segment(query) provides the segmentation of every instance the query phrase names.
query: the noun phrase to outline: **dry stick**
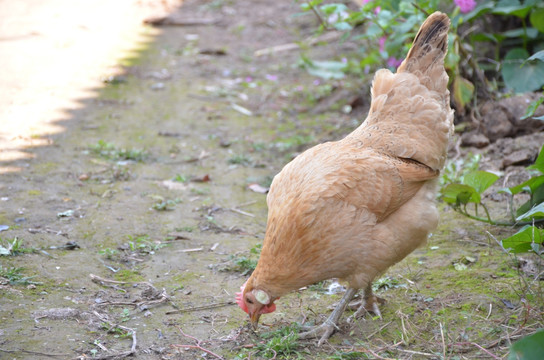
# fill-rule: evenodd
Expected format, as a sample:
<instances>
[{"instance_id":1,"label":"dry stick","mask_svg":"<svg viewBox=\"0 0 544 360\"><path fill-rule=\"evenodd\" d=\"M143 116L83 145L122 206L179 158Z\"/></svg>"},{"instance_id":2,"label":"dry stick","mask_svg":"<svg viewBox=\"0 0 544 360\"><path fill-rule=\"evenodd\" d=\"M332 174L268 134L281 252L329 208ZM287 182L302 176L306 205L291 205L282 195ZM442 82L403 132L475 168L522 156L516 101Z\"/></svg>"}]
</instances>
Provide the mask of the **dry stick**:
<instances>
[{"instance_id":1,"label":"dry stick","mask_svg":"<svg viewBox=\"0 0 544 360\"><path fill-rule=\"evenodd\" d=\"M442 338L443 353L443 357L445 360L446 356L446 348L444 336L443 329L441 322L439 322L441 338Z\"/></svg>"},{"instance_id":2,"label":"dry stick","mask_svg":"<svg viewBox=\"0 0 544 360\"><path fill-rule=\"evenodd\" d=\"M136 333L134 329L122 326L122 325L115 324L106 319L97 312L93 311L92 313L100 320L106 323L110 326L110 329L116 328L116 327L121 329L127 331L131 332L132 338L132 345L130 350L120 353L107 355L99 357L93 357L93 359L105 360L114 358L118 358L127 357L132 355L136 353L137 342Z\"/></svg>"},{"instance_id":3,"label":"dry stick","mask_svg":"<svg viewBox=\"0 0 544 360\"><path fill-rule=\"evenodd\" d=\"M497 360L501 360L501 358L488 351L488 350L476 343L472 342L464 342L460 343L456 343L452 345L456 345L460 346L467 345L471 345L475 346L493 358Z\"/></svg>"},{"instance_id":4,"label":"dry stick","mask_svg":"<svg viewBox=\"0 0 544 360\"><path fill-rule=\"evenodd\" d=\"M407 353L420 355L432 357L436 357L436 355L434 354L426 353L417 351L401 349L397 349L395 350Z\"/></svg>"},{"instance_id":5,"label":"dry stick","mask_svg":"<svg viewBox=\"0 0 544 360\"><path fill-rule=\"evenodd\" d=\"M236 208L229 208L229 210L243 215L251 217L255 217L255 215L244 211Z\"/></svg>"},{"instance_id":6,"label":"dry stick","mask_svg":"<svg viewBox=\"0 0 544 360\"><path fill-rule=\"evenodd\" d=\"M233 301L226 301L228 302L217 303L206 305L194 307L190 307L177 310L173 311L166 312L167 315L196 311L212 309L235 304L235 302Z\"/></svg>"},{"instance_id":7,"label":"dry stick","mask_svg":"<svg viewBox=\"0 0 544 360\"><path fill-rule=\"evenodd\" d=\"M196 342L196 345L177 345L173 344L170 346L175 347L192 348L201 350L219 359L225 359L219 355L218 355L211 351L204 348L199 344L201 344L201 340L197 339L197 338L190 335L184 333L182 329L178 326L177 327L178 329L184 337L190 338Z\"/></svg>"},{"instance_id":8,"label":"dry stick","mask_svg":"<svg viewBox=\"0 0 544 360\"><path fill-rule=\"evenodd\" d=\"M258 50L254 52L254 56L258 57L275 53L280 52L295 50L300 48L300 45L297 43L287 43L289 44L284 44L266 48ZM333 32L329 32L315 38L309 38L304 41L307 45L312 46L320 42L325 41L333 41L341 37L342 33L337 31Z\"/></svg>"}]
</instances>

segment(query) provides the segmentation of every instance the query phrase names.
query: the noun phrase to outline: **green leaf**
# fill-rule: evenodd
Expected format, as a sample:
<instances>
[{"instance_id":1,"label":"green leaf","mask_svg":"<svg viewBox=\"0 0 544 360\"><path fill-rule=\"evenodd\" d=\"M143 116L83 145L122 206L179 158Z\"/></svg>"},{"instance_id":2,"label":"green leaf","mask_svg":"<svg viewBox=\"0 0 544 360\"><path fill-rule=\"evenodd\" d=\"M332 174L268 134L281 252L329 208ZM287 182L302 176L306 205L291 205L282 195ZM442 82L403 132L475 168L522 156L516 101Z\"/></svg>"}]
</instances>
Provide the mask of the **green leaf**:
<instances>
[{"instance_id":1,"label":"green leaf","mask_svg":"<svg viewBox=\"0 0 544 360\"><path fill-rule=\"evenodd\" d=\"M480 194L481 194L488 188L496 182L499 178L499 176L495 174L489 172L483 171L477 170L479 171L474 171L469 173L465 175L463 183L472 187Z\"/></svg>"},{"instance_id":2,"label":"green leaf","mask_svg":"<svg viewBox=\"0 0 544 360\"><path fill-rule=\"evenodd\" d=\"M544 174L544 145L541 149L539 154L534 164L526 168L531 169L535 169L539 171Z\"/></svg>"},{"instance_id":3,"label":"green leaf","mask_svg":"<svg viewBox=\"0 0 544 360\"><path fill-rule=\"evenodd\" d=\"M515 234L501 241L501 244L503 248L511 253L521 253L528 252L532 250L531 244L534 242L540 244L542 244L544 237L543 230L538 228L534 226L525 226L521 229Z\"/></svg>"},{"instance_id":4,"label":"green leaf","mask_svg":"<svg viewBox=\"0 0 544 360\"><path fill-rule=\"evenodd\" d=\"M454 99L457 104L462 108L466 107L465 106L472 98L474 90L474 85L468 80L460 76L456 76L453 84L454 94Z\"/></svg>"},{"instance_id":5,"label":"green leaf","mask_svg":"<svg viewBox=\"0 0 544 360\"><path fill-rule=\"evenodd\" d=\"M544 217L544 203L540 203L540 204L534 207L525 213L521 215L516 218L516 221L529 221L533 219L534 218L540 218Z\"/></svg>"},{"instance_id":6,"label":"green leaf","mask_svg":"<svg viewBox=\"0 0 544 360\"><path fill-rule=\"evenodd\" d=\"M504 192L509 193L513 195L517 194L523 191L527 191L533 194L535 190L544 183L544 175L542 175L537 177L532 177L532 178L516 186L505 189L502 189L501 192Z\"/></svg>"},{"instance_id":7,"label":"green leaf","mask_svg":"<svg viewBox=\"0 0 544 360\"><path fill-rule=\"evenodd\" d=\"M11 254L10 250L0 245L0 256L9 256Z\"/></svg>"},{"instance_id":8,"label":"green leaf","mask_svg":"<svg viewBox=\"0 0 544 360\"><path fill-rule=\"evenodd\" d=\"M335 61L306 61L303 65L305 66L308 72L312 75L320 77L324 79L332 79L330 78L338 79L343 78L345 75L344 71L348 65L346 63Z\"/></svg>"},{"instance_id":9,"label":"green leaf","mask_svg":"<svg viewBox=\"0 0 544 360\"><path fill-rule=\"evenodd\" d=\"M479 5L473 10L465 15L462 15L462 17L463 21L467 22L475 18L477 18L489 12L494 8L494 4L491 2L486 2L484 3Z\"/></svg>"},{"instance_id":10,"label":"green leaf","mask_svg":"<svg viewBox=\"0 0 544 360\"><path fill-rule=\"evenodd\" d=\"M525 18L529 12L532 8L532 5L526 5L528 4L521 5L520 0L500 0L492 10L492 14L511 15L516 16L520 18Z\"/></svg>"},{"instance_id":11,"label":"green leaf","mask_svg":"<svg viewBox=\"0 0 544 360\"><path fill-rule=\"evenodd\" d=\"M526 110L526 112L524 116L519 119L522 120L523 120L533 116L536 110L544 101L544 97L540 97L540 98L531 102L528 106ZM544 51L541 51L543 54L544 57ZM529 57L528 61L530 59Z\"/></svg>"},{"instance_id":12,"label":"green leaf","mask_svg":"<svg viewBox=\"0 0 544 360\"><path fill-rule=\"evenodd\" d=\"M544 329L540 329L540 330L533 334L525 337L519 340L512 345L510 351L509 355L508 360L538 360L542 359L542 354L544 354Z\"/></svg>"},{"instance_id":13,"label":"green leaf","mask_svg":"<svg viewBox=\"0 0 544 360\"><path fill-rule=\"evenodd\" d=\"M502 63L502 67L501 72L504 80L507 87L517 92L524 92L533 91L541 88L544 83L544 62L538 61L525 63L525 59L529 57L527 51L521 48L514 48L507 53Z\"/></svg>"},{"instance_id":14,"label":"green leaf","mask_svg":"<svg viewBox=\"0 0 544 360\"><path fill-rule=\"evenodd\" d=\"M537 29L542 33L544 33L544 8L539 8L534 11L533 11L530 16L530 21L533 27Z\"/></svg>"},{"instance_id":15,"label":"green leaf","mask_svg":"<svg viewBox=\"0 0 544 360\"><path fill-rule=\"evenodd\" d=\"M441 190L444 201L448 203L456 204L457 205L466 204L470 202L476 203L480 203L481 199L479 193L472 187L468 185L460 184L449 184Z\"/></svg>"},{"instance_id":16,"label":"green leaf","mask_svg":"<svg viewBox=\"0 0 544 360\"><path fill-rule=\"evenodd\" d=\"M544 61L544 50L542 50L537 52L527 59L527 61L537 60Z\"/></svg>"},{"instance_id":17,"label":"green leaf","mask_svg":"<svg viewBox=\"0 0 544 360\"><path fill-rule=\"evenodd\" d=\"M353 29L353 27L348 23L344 21L340 22L338 22L333 25L335 29L339 30L340 31L349 31Z\"/></svg>"},{"instance_id":18,"label":"green leaf","mask_svg":"<svg viewBox=\"0 0 544 360\"><path fill-rule=\"evenodd\" d=\"M529 27L524 29L523 28L519 28L510 30L504 32L499 36L510 38L527 38L534 39L538 36L539 32L536 28Z\"/></svg>"}]
</instances>

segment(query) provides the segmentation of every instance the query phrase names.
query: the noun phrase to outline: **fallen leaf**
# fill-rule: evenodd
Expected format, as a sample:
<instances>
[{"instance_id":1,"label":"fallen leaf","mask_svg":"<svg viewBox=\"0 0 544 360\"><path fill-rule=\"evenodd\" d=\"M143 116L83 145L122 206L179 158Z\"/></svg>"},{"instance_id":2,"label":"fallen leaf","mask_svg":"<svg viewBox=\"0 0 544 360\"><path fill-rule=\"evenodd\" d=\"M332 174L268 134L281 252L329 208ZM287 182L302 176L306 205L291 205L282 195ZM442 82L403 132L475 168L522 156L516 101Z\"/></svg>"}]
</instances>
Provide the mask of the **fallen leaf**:
<instances>
[{"instance_id":1,"label":"fallen leaf","mask_svg":"<svg viewBox=\"0 0 544 360\"><path fill-rule=\"evenodd\" d=\"M270 188L266 188L256 183L254 183L248 185L248 189L249 189L255 192L264 194L268 193L269 189Z\"/></svg>"},{"instance_id":2,"label":"fallen leaf","mask_svg":"<svg viewBox=\"0 0 544 360\"><path fill-rule=\"evenodd\" d=\"M160 184L170 190L185 190L187 189L187 185L177 181L167 180L163 180L165 181L160 182Z\"/></svg>"},{"instance_id":3,"label":"fallen leaf","mask_svg":"<svg viewBox=\"0 0 544 360\"><path fill-rule=\"evenodd\" d=\"M195 182L209 182L211 179L209 175L207 174L204 175L199 177L192 178L190 181Z\"/></svg>"},{"instance_id":4,"label":"fallen leaf","mask_svg":"<svg viewBox=\"0 0 544 360\"><path fill-rule=\"evenodd\" d=\"M171 240L189 240L191 239L184 234L179 232L172 232L174 233L170 233L166 236L169 238L171 238Z\"/></svg>"}]
</instances>

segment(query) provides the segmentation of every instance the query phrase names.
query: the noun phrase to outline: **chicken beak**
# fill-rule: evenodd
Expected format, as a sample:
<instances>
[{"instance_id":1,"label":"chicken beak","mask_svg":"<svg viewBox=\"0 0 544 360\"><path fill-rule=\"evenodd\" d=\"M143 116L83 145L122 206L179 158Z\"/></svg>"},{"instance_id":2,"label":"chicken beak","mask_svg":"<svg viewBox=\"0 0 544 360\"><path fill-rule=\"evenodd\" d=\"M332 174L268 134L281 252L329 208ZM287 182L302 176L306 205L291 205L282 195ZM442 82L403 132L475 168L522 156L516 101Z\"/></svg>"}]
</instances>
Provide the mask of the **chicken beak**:
<instances>
[{"instance_id":1,"label":"chicken beak","mask_svg":"<svg viewBox=\"0 0 544 360\"><path fill-rule=\"evenodd\" d=\"M257 312L253 312L255 313L250 314L250 318L251 324L254 330L256 330L258 326L258 322L261 314Z\"/></svg>"}]
</instances>

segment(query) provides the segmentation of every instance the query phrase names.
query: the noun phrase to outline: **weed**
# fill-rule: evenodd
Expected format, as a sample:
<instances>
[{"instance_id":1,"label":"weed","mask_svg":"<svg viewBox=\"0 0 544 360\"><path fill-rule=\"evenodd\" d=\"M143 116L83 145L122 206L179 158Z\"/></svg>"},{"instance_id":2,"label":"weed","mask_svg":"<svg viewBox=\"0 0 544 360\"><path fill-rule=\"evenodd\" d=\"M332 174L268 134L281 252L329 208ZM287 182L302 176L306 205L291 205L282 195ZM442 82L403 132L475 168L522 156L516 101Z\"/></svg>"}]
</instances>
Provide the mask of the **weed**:
<instances>
[{"instance_id":1,"label":"weed","mask_svg":"<svg viewBox=\"0 0 544 360\"><path fill-rule=\"evenodd\" d=\"M181 201L178 199L171 200L171 199L166 200L162 199L164 200L160 200L151 206L152 209L158 211L168 211L173 210L176 205Z\"/></svg>"},{"instance_id":2,"label":"weed","mask_svg":"<svg viewBox=\"0 0 544 360\"><path fill-rule=\"evenodd\" d=\"M298 351L299 346L298 339L298 334L299 330L297 325L287 326L278 330L260 335L264 339L268 339L268 341L257 346L258 351L257 355L265 358L278 357L290 357L295 354L299 358L304 358L302 352Z\"/></svg>"},{"instance_id":3,"label":"weed","mask_svg":"<svg viewBox=\"0 0 544 360\"><path fill-rule=\"evenodd\" d=\"M113 160L131 160L139 162L143 161L147 155L144 150L136 149L131 149L117 148L114 144L106 142L104 140L100 140L95 144L89 146L89 150L93 153L98 155L106 159Z\"/></svg>"},{"instance_id":4,"label":"weed","mask_svg":"<svg viewBox=\"0 0 544 360\"><path fill-rule=\"evenodd\" d=\"M235 155L228 159L228 163L230 164L249 165L252 163L252 159L246 155L242 154L240 155Z\"/></svg>"},{"instance_id":5,"label":"weed","mask_svg":"<svg viewBox=\"0 0 544 360\"><path fill-rule=\"evenodd\" d=\"M286 151L292 149L298 149L303 146L307 144L315 141L314 137L310 135L295 135L290 137L280 139L275 143L275 147L282 151Z\"/></svg>"},{"instance_id":6,"label":"weed","mask_svg":"<svg viewBox=\"0 0 544 360\"><path fill-rule=\"evenodd\" d=\"M196 229L195 228L194 226L182 226L184 227L175 228L175 231L178 232L183 232L181 231L188 232L192 232Z\"/></svg>"},{"instance_id":7,"label":"weed","mask_svg":"<svg viewBox=\"0 0 544 360\"><path fill-rule=\"evenodd\" d=\"M126 308L124 308L121 312L120 317L120 321L122 322L126 322L130 320L130 310Z\"/></svg>"},{"instance_id":8,"label":"weed","mask_svg":"<svg viewBox=\"0 0 544 360\"><path fill-rule=\"evenodd\" d=\"M99 251L99 254L105 256L108 260L112 260L113 259L118 255L118 251L116 249L106 248Z\"/></svg>"},{"instance_id":9,"label":"weed","mask_svg":"<svg viewBox=\"0 0 544 360\"><path fill-rule=\"evenodd\" d=\"M158 242L154 242L150 241L149 236L145 235L135 237L128 235L127 237L129 241L128 242L129 247L131 251L150 254L154 254L158 250L169 245L164 243Z\"/></svg>"},{"instance_id":10,"label":"weed","mask_svg":"<svg viewBox=\"0 0 544 360\"><path fill-rule=\"evenodd\" d=\"M398 279L387 276L383 276L385 277L380 278L373 283L372 286L373 291L383 290L384 291L393 288L397 288L401 287L406 289L408 285L400 283Z\"/></svg>"},{"instance_id":11,"label":"weed","mask_svg":"<svg viewBox=\"0 0 544 360\"><path fill-rule=\"evenodd\" d=\"M37 251L32 248L24 248L22 239L16 237L11 240L2 240L0 237L0 241L4 241L5 245L0 245L0 256L12 256L27 253L31 253Z\"/></svg>"},{"instance_id":12,"label":"weed","mask_svg":"<svg viewBox=\"0 0 544 360\"><path fill-rule=\"evenodd\" d=\"M186 176L178 174L176 174L176 175L173 179L173 181L178 182L185 183L189 180L188 179Z\"/></svg>"},{"instance_id":13,"label":"weed","mask_svg":"<svg viewBox=\"0 0 544 360\"><path fill-rule=\"evenodd\" d=\"M231 260L234 266L230 266L225 269L227 271L234 271L241 272L242 275L246 275L251 274L256 267L262 246L263 245L259 243L252 247L249 251L249 255L244 255L232 256L230 260Z\"/></svg>"},{"instance_id":14,"label":"weed","mask_svg":"<svg viewBox=\"0 0 544 360\"><path fill-rule=\"evenodd\" d=\"M14 268L16 267L5 268L0 265L0 278L6 279L8 283L12 285L36 285L42 283L37 282L29 281L36 276L26 277L28 276L23 276L22 271L23 273L24 268ZM1 283L4 281L0 281L0 285Z\"/></svg>"}]
</instances>

